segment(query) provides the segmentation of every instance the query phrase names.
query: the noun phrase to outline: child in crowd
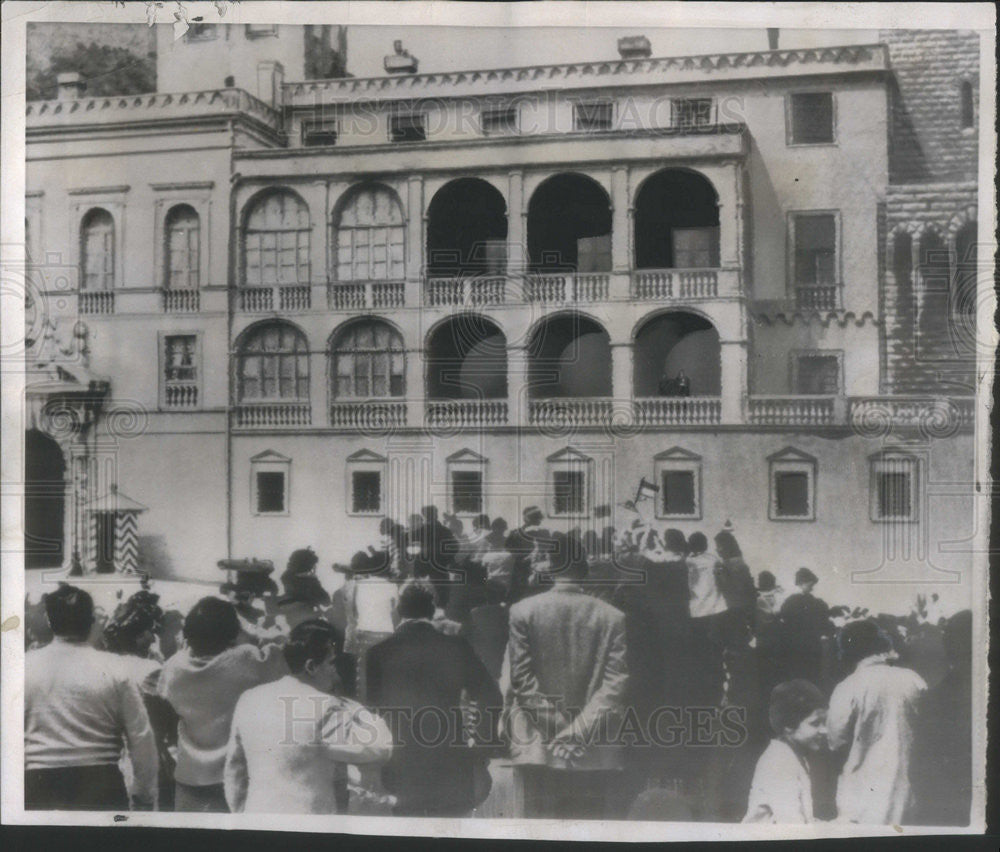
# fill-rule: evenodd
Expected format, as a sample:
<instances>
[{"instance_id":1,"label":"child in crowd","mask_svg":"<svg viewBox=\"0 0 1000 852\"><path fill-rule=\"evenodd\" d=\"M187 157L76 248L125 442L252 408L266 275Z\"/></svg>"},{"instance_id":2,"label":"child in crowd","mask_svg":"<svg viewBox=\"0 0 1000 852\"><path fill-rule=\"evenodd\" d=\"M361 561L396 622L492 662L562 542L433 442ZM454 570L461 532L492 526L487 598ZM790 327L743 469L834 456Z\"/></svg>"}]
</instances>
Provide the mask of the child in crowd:
<instances>
[{"instance_id":1,"label":"child in crowd","mask_svg":"<svg viewBox=\"0 0 1000 852\"><path fill-rule=\"evenodd\" d=\"M759 758L752 781L744 823L801 824L814 822L812 789L808 757L826 746L826 702L816 685L804 680L794 680L777 685L770 696L769 719L775 737Z\"/></svg>"}]
</instances>

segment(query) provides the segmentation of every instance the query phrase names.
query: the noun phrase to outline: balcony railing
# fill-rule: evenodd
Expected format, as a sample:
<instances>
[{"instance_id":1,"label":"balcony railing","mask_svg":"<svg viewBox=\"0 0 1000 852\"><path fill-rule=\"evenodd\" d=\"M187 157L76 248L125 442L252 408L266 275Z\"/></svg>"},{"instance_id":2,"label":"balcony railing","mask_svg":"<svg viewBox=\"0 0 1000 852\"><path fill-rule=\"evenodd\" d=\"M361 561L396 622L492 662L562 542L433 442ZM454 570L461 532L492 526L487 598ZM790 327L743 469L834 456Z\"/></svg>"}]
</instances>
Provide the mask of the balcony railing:
<instances>
[{"instance_id":1,"label":"balcony railing","mask_svg":"<svg viewBox=\"0 0 1000 852\"><path fill-rule=\"evenodd\" d=\"M98 314L113 314L115 311L115 295L114 291L95 291L91 292L79 292L78 309L81 314L97 315Z\"/></svg>"},{"instance_id":2,"label":"balcony railing","mask_svg":"<svg viewBox=\"0 0 1000 852\"><path fill-rule=\"evenodd\" d=\"M347 281L343 282L330 282L327 288L328 307L332 310L359 310L375 308L388 308L403 307L405 300L405 285L403 281Z\"/></svg>"},{"instance_id":3,"label":"balcony railing","mask_svg":"<svg viewBox=\"0 0 1000 852\"><path fill-rule=\"evenodd\" d=\"M607 301L609 297L610 281L610 273L567 273L563 274L533 274L526 277L525 284L525 300L529 302L552 303L570 303Z\"/></svg>"},{"instance_id":4,"label":"balcony railing","mask_svg":"<svg viewBox=\"0 0 1000 852\"><path fill-rule=\"evenodd\" d=\"M426 421L429 426L438 427L454 427L458 428L503 426L507 424L508 416L508 403L504 400L449 400L447 401L429 401L426 406Z\"/></svg>"},{"instance_id":5,"label":"balcony railing","mask_svg":"<svg viewBox=\"0 0 1000 852\"><path fill-rule=\"evenodd\" d=\"M198 407L198 386L196 382L174 382L164 386L164 406L172 409L186 409Z\"/></svg>"},{"instance_id":6,"label":"balcony railing","mask_svg":"<svg viewBox=\"0 0 1000 852\"><path fill-rule=\"evenodd\" d=\"M611 424L613 411L613 400L606 398L559 398L531 400L529 404L529 424L541 426L562 426L566 425L583 426L607 426Z\"/></svg>"},{"instance_id":7,"label":"balcony railing","mask_svg":"<svg viewBox=\"0 0 1000 852\"><path fill-rule=\"evenodd\" d=\"M200 291L192 289L164 289L162 293L162 305L164 313L197 313L200 309Z\"/></svg>"},{"instance_id":8,"label":"balcony railing","mask_svg":"<svg viewBox=\"0 0 1000 852\"><path fill-rule=\"evenodd\" d=\"M837 421L836 396L796 396L752 396L748 402L748 418L750 423L755 425L814 426L832 425Z\"/></svg>"},{"instance_id":9,"label":"balcony railing","mask_svg":"<svg viewBox=\"0 0 1000 852\"><path fill-rule=\"evenodd\" d=\"M633 271L631 275L630 297L634 299L661 301L672 299L687 300L714 298L725 296L738 295L739 283L739 274L737 269L723 268L707 268L703 269L645 269Z\"/></svg>"},{"instance_id":10,"label":"balcony railing","mask_svg":"<svg viewBox=\"0 0 1000 852\"><path fill-rule=\"evenodd\" d=\"M354 429L364 432L378 432L406 426L407 417L407 404L404 400L392 401L373 401L333 402L330 407L330 425L336 428Z\"/></svg>"},{"instance_id":11,"label":"balcony railing","mask_svg":"<svg viewBox=\"0 0 1000 852\"><path fill-rule=\"evenodd\" d=\"M305 283L294 285L260 286L250 286L242 288L238 291L238 308L240 312L253 313L271 312L276 310L285 311L297 311L308 310L311 306L311 287Z\"/></svg>"},{"instance_id":12,"label":"balcony railing","mask_svg":"<svg viewBox=\"0 0 1000 852\"><path fill-rule=\"evenodd\" d=\"M848 403L848 421L852 429L863 434L880 435L888 434L893 428L906 427L916 427L930 437L947 437L961 429L968 430L974 427L976 398L972 397L917 397L889 396L879 397L849 398Z\"/></svg>"},{"instance_id":13,"label":"balcony railing","mask_svg":"<svg viewBox=\"0 0 1000 852\"><path fill-rule=\"evenodd\" d=\"M639 398L634 401L635 423L639 426L682 425L713 425L721 422L721 397L663 397Z\"/></svg>"},{"instance_id":14,"label":"balcony railing","mask_svg":"<svg viewBox=\"0 0 1000 852\"><path fill-rule=\"evenodd\" d=\"M797 285L795 295L796 307L805 310L811 310L830 311L839 309L841 301L841 287L836 284L822 285Z\"/></svg>"},{"instance_id":15,"label":"balcony railing","mask_svg":"<svg viewBox=\"0 0 1000 852\"><path fill-rule=\"evenodd\" d=\"M308 426L311 422L311 404L307 402L263 402L238 404L234 409L234 425L239 428L278 428Z\"/></svg>"},{"instance_id":16,"label":"balcony railing","mask_svg":"<svg viewBox=\"0 0 1000 852\"><path fill-rule=\"evenodd\" d=\"M503 304L506 299L506 277L502 275L470 278L448 277L435 277L426 279L424 287L424 303L429 306L473 306Z\"/></svg>"}]
</instances>

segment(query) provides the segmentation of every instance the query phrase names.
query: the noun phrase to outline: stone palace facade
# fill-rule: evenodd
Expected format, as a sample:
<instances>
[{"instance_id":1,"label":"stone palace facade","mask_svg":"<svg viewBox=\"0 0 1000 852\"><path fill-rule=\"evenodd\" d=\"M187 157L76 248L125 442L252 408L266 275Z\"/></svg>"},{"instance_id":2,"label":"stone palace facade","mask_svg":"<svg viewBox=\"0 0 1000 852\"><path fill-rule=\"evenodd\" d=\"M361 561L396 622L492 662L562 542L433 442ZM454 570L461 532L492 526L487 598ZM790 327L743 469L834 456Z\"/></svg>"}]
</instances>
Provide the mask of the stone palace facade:
<instances>
[{"instance_id":1,"label":"stone palace facade","mask_svg":"<svg viewBox=\"0 0 1000 852\"><path fill-rule=\"evenodd\" d=\"M857 598L860 583L907 580L957 588L970 570L973 522L979 46L975 33L892 31L878 44L655 58L641 35L609 44L610 57L571 64L425 74L398 42L381 78L315 77L337 50L322 28L200 25L175 43L165 26L158 47L160 89L156 94L88 98L74 75L62 76L59 99L27 105L28 390L26 423L27 567L149 571L153 576L214 580L219 558L258 557L283 565L291 549L311 545L327 565L376 540L381 517L405 520L430 502L467 520L481 511L516 525L525 506L543 506L549 526L603 526L602 505L621 510L643 477L660 488L649 505L659 525L712 534L731 521L754 570L771 569L786 583L803 563L821 574L831 602Z\"/></svg>"}]
</instances>

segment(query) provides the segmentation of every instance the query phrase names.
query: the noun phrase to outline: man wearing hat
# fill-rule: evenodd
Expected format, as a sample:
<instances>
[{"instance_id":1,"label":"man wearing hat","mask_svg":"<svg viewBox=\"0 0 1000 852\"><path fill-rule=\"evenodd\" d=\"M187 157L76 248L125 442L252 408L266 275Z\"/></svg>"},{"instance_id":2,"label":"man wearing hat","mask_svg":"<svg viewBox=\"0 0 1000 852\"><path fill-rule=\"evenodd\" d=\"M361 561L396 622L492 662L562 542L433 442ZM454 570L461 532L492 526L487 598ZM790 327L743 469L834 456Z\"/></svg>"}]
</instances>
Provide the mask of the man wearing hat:
<instances>
[{"instance_id":1,"label":"man wearing hat","mask_svg":"<svg viewBox=\"0 0 1000 852\"><path fill-rule=\"evenodd\" d=\"M782 643L785 653L783 679L806 679L822 688L823 639L832 635L833 629L827 604L812 594L819 578L807 567L800 567L795 573L795 583L799 591L789 596L782 606L780 612Z\"/></svg>"}]
</instances>

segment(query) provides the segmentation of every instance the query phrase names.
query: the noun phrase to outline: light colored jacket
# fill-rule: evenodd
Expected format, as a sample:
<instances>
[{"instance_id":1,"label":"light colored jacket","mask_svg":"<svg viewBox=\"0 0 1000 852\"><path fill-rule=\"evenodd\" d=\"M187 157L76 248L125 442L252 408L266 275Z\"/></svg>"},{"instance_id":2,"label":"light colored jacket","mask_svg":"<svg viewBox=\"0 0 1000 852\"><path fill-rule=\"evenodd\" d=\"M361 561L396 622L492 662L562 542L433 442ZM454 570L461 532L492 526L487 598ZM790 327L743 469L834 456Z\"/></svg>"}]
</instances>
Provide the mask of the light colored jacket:
<instances>
[{"instance_id":1,"label":"light colored jacket","mask_svg":"<svg viewBox=\"0 0 1000 852\"><path fill-rule=\"evenodd\" d=\"M289 672L280 647L272 644L260 649L245 643L228 649L214 657L204 658L193 656L187 648L179 651L164 664L159 683L159 694L171 704L178 716L178 749L175 779L183 784L194 786L207 786L221 783L232 716L238 699L247 689L278 679Z\"/></svg>"},{"instance_id":2,"label":"light colored jacket","mask_svg":"<svg viewBox=\"0 0 1000 852\"><path fill-rule=\"evenodd\" d=\"M918 699L927 688L923 679L911 669L889 665L883 656L873 656L859 662L855 671L841 682L832 692L827 717L828 738L831 749L845 747L849 750L838 782L836 799L839 820L861 824L900 824L904 822L911 798L909 769Z\"/></svg>"},{"instance_id":3,"label":"light colored jacket","mask_svg":"<svg viewBox=\"0 0 1000 852\"><path fill-rule=\"evenodd\" d=\"M248 690L240 699L235 710L227 752L224 776L226 798L232 812L297 813L336 813L335 782L346 779L348 764L379 764L388 761L392 751L392 737L383 720L354 701L324 693L290 675L277 681Z\"/></svg>"},{"instance_id":4,"label":"light colored jacket","mask_svg":"<svg viewBox=\"0 0 1000 852\"><path fill-rule=\"evenodd\" d=\"M721 564L715 553L706 552L687 557L690 595L689 610L691 619L718 614L726 611L727 605L717 583L715 571L716 567Z\"/></svg>"},{"instance_id":5,"label":"light colored jacket","mask_svg":"<svg viewBox=\"0 0 1000 852\"><path fill-rule=\"evenodd\" d=\"M805 763L786 742L774 738L758 760L752 780L744 823L801 824L814 822L811 780Z\"/></svg>"},{"instance_id":6,"label":"light colored jacket","mask_svg":"<svg viewBox=\"0 0 1000 852\"><path fill-rule=\"evenodd\" d=\"M158 760L155 740L137 682L136 675L127 658L97 650L85 642L72 642L56 637L48 646L27 652L25 659L25 741L24 762L26 770L119 764L123 746L127 744L134 777L133 796L148 804L154 802L157 785Z\"/></svg>"},{"instance_id":7,"label":"light colored jacket","mask_svg":"<svg viewBox=\"0 0 1000 852\"><path fill-rule=\"evenodd\" d=\"M623 758L619 735L627 677L624 615L617 608L585 592L580 585L558 582L548 591L525 599L511 607L509 639L510 687L507 703L507 715L513 761L518 764L547 765L554 768L591 769L620 769ZM554 742L580 743L585 747L583 757L569 765L554 757L548 746Z\"/></svg>"}]
</instances>

